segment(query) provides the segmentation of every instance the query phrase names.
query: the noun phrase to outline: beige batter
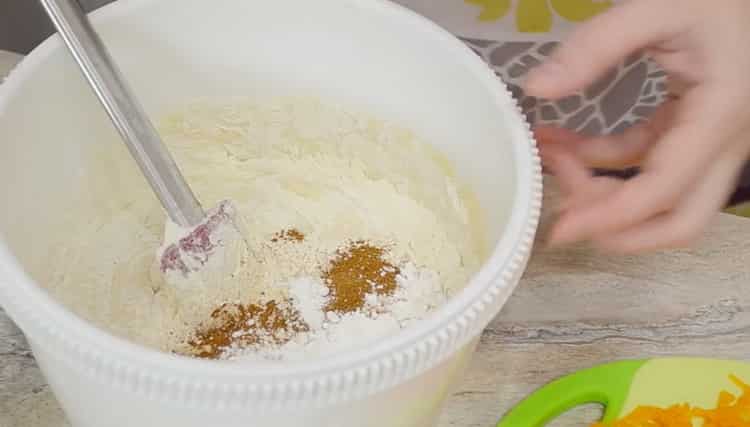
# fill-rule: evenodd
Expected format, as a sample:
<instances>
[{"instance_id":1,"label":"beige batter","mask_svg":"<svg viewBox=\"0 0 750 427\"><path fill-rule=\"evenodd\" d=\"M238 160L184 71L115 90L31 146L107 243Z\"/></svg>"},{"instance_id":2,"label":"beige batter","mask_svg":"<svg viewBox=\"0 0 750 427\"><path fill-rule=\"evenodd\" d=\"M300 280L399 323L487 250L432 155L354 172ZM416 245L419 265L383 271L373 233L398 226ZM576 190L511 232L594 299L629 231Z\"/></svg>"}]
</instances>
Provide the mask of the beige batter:
<instances>
[{"instance_id":1,"label":"beige batter","mask_svg":"<svg viewBox=\"0 0 750 427\"><path fill-rule=\"evenodd\" d=\"M90 177L100 183L84 196L96 202L97 209L74 241L68 241L52 253L53 275L49 289L78 314L115 333L139 343L172 352L218 302L225 300L247 303L263 298L287 296L284 284L295 278L318 274L321 263L349 240L366 240L387 247L394 263L410 263L437 273L446 295L460 289L476 269L483 251L478 211L472 195L458 183L447 161L406 129L310 100L286 100L263 104L200 104L167 117L159 129L187 179L204 206L209 207L224 199L232 199L247 229L249 244L238 286L199 287L191 293L168 286L154 265L154 256L164 233L164 215L142 178L135 175L123 149L117 144L92 157ZM275 233L293 227L306 235L300 244L273 245L271 239ZM110 197L111 188L121 188L124 196Z\"/></svg>"}]
</instances>

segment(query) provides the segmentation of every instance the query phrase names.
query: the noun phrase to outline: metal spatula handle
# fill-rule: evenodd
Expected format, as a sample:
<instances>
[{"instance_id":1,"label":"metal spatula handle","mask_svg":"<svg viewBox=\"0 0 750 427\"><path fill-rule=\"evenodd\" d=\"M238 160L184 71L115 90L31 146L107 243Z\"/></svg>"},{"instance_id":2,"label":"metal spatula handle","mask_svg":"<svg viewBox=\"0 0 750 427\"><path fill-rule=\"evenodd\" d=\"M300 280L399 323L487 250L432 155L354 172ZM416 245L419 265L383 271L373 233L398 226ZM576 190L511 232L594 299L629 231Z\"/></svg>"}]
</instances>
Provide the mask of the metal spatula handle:
<instances>
[{"instance_id":1,"label":"metal spatula handle","mask_svg":"<svg viewBox=\"0 0 750 427\"><path fill-rule=\"evenodd\" d=\"M173 222L185 227L193 227L204 219L204 211L187 184L170 154L162 142L156 130L127 86L115 64L78 3L74 0L40 0L64 41L122 137L131 153Z\"/></svg>"}]
</instances>

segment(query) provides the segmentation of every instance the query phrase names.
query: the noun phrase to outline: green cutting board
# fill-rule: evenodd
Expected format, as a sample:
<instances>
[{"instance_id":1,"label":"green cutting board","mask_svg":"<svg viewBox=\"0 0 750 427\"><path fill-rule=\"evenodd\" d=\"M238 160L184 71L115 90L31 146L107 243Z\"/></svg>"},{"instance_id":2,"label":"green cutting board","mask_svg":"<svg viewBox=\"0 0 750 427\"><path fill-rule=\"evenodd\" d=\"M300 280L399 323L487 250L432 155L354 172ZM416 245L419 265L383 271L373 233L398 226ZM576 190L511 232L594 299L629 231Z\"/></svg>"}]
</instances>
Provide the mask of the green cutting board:
<instances>
[{"instance_id":1,"label":"green cutting board","mask_svg":"<svg viewBox=\"0 0 750 427\"><path fill-rule=\"evenodd\" d=\"M656 359L614 362L580 371L547 384L532 394L505 415L497 427L542 427L555 418L568 411L583 404L598 403L605 407L603 421L610 422L623 417L639 406L644 405L663 407L684 403L707 409L715 408L719 393L725 390L737 395L741 392L728 376L733 375L750 384L750 364L745 362L713 359L687 358L664 358Z\"/></svg>"}]
</instances>

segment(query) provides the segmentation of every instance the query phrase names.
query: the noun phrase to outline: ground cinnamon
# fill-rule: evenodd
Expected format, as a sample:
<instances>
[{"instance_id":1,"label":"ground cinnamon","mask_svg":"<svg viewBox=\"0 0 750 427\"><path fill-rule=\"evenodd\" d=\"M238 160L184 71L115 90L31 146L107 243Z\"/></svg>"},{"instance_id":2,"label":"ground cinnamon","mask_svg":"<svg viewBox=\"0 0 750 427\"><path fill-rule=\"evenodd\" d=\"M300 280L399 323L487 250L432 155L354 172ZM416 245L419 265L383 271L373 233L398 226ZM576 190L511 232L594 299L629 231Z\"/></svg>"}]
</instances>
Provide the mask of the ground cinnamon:
<instances>
[{"instance_id":1,"label":"ground cinnamon","mask_svg":"<svg viewBox=\"0 0 750 427\"><path fill-rule=\"evenodd\" d=\"M298 230L294 228L290 229L287 229L277 232L271 240L271 241L275 243L281 241L281 240L291 242L300 242L305 239L305 235Z\"/></svg>"},{"instance_id":2,"label":"ground cinnamon","mask_svg":"<svg viewBox=\"0 0 750 427\"><path fill-rule=\"evenodd\" d=\"M264 304L246 304L226 303L214 310L209 319L187 342L190 354L198 358L217 359L230 347L246 348L253 346L283 345L293 338L296 333L307 332L309 328L289 301L277 302L272 300ZM340 313L349 313L361 309L365 306L367 294L392 295L397 287L396 278L400 272L398 268L385 259L386 250L363 241L357 241L338 251L322 274L322 278L330 291L325 310ZM306 237L296 229L281 230L272 238L272 242L284 241L297 242L301 241Z\"/></svg>"},{"instance_id":3,"label":"ground cinnamon","mask_svg":"<svg viewBox=\"0 0 750 427\"><path fill-rule=\"evenodd\" d=\"M330 291L330 299L325 310L340 313L347 313L357 311L365 306L367 294L390 295L397 289L396 277L400 272L398 268L384 259L385 250L363 241L353 242L348 248L339 251L328 267L323 273L323 278Z\"/></svg>"},{"instance_id":4,"label":"ground cinnamon","mask_svg":"<svg viewBox=\"0 0 750 427\"><path fill-rule=\"evenodd\" d=\"M294 334L307 331L308 327L289 303L279 304L275 301L270 301L262 305L224 304L212 312L210 321L201 329L188 342L192 355L201 358L216 359L220 357L223 351L232 345L247 347L254 345L282 345L290 340Z\"/></svg>"}]
</instances>

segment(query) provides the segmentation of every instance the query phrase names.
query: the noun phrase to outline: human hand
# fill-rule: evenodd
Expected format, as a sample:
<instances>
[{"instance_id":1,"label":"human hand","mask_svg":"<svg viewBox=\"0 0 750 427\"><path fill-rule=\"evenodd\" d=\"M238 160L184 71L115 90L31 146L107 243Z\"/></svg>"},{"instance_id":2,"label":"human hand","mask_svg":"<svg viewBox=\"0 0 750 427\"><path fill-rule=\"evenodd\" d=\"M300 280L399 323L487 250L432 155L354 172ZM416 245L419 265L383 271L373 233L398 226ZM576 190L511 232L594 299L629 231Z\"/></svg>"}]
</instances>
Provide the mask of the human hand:
<instances>
[{"instance_id":1,"label":"human hand","mask_svg":"<svg viewBox=\"0 0 750 427\"><path fill-rule=\"evenodd\" d=\"M544 164L555 174L566 197L560 209L560 217L549 237L551 245L587 240L603 249L620 252L635 252L688 245L696 239L726 202L736 183L743 165L750 154L750 0L723 0L719 3L702 0L629 0L592 19L575 30L546 63L531 71L524 86L528 95L551 99L561 98L592 83L618 62L636 51L644 50L667 71L671 92L679 97L665 102L648 122L637 125L618 135L589 138L558 128L541 128L536 131ZM590 175L589 167L619 168L638 164L642 172L627 181Z\"/></svg>"}]
</instances>

